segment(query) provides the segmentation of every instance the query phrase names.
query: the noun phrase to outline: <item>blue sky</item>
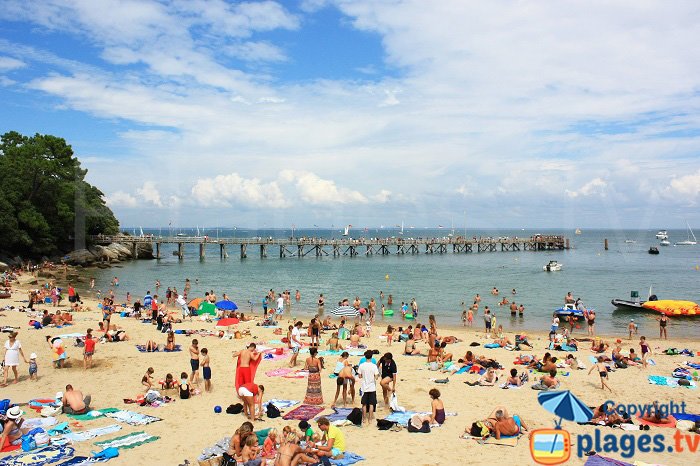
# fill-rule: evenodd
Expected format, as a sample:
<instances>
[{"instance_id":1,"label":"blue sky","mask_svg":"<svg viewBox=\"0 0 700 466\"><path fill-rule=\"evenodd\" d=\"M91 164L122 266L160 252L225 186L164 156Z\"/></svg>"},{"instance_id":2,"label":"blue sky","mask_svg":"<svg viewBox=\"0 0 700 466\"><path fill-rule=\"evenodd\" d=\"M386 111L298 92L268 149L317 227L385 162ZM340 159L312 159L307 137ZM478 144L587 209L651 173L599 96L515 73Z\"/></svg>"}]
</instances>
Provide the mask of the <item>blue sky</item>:
<instances>
[{"instance_id":1,"label":"blue sky","mask_svg":"<svg viewBox=\"0 0 700 466\"><path fill-rule=\"evenodd\" d=\"M695 3L631 2L550 3L441 1L429 5L422 1L304 0L299 2L199 0L47 0L40 2L5 0L0 15L0 131L55 134L67 138L123 225L262 226L411 224L429 226L467 223L479 227L682 227L686 220L700 224L700 51L691 46L700 39L699 8Z\"/></svg>"}]
</instances>

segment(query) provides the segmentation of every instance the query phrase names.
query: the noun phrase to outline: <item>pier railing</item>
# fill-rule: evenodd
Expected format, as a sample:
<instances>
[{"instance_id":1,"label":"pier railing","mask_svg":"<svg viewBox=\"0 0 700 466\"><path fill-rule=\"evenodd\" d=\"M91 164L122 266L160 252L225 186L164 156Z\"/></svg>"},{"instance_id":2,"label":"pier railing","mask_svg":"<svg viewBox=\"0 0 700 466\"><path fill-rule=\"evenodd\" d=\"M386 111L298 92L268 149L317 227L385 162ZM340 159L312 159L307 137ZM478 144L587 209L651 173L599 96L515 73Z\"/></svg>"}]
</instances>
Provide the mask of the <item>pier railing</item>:
<instances>
[{"instance_id":1,"label":"pier railing","mask_svg":"<svg viewBox=\"0 0 700 466\"><path fill-rule=\"evenodd\" d=\"M314 237L282 238L263 237L241 238L214 238L206 236L171 236L165 237L152 235L136 236L121 235L111 236L97 235L90 238L93 244L103 245L119 243L132 247L133 257L137 256L139 243L155 245L155 257L160 258L160 249L162 244L176 244L178 250L172 253L183 259L186 244L199 244L199 258L204 258L206 254L206 247L210 245L218 245L221 258L228 257L227 246L239 246L241 259L247 257L249 247L259 247L260 257L267 257L270 249L279 249L279 257L331 256L335 257L344 256L404 254L435 254L508 251L548 251L569 249L569 239L559 235L535 235L527 238L511 237L475 237L469 238L460 236L429 238L396 237L388 238L318 238Z\"/></svg>"}]
</instances>

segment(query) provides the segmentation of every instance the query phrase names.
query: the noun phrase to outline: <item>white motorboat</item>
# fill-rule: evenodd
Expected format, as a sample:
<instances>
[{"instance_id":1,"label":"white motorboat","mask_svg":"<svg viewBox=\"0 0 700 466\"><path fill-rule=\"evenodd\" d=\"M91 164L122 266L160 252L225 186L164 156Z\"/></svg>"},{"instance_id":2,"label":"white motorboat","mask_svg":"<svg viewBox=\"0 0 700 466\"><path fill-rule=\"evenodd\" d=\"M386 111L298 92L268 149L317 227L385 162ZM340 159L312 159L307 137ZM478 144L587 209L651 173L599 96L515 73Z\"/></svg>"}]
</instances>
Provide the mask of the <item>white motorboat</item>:
<instances>
[{"instance_id":1,"label":"white motorboat","mask_svg":"<svg viewBox=\"0 0 700 466\"><path fill-rule=\"evenodd\" d=\"M634 240L628 239L624 241L626 242L625 243L629 244L633 244L637 242Z\"/></svg>"},{"instance_id":2,"label":"white motorboat","mask_svg":"<svg viewBox=\"0 0 700 466\"><path fill-rule=\"evenodd\" d=\"M556 261L549 261L548 265L543 266L543 270L547 272L559 271L563 268L563 264L561 264Z\"/></svg>"},{"instance_id":3,"label":"white motorboat","mask_svg":"<svg viewBox=\"0 0 700 466\"><path fill-rule=\"evenodd\" d=\"M687 230L687 240L676 242L675 245L696 245L697 241L695 236L687 221L686 220ZM691 239L692 236L692 241Z\"/></svg>"},{"instance_id":4,"label":"white motorboat","mask_svg":"<svg viewBox=\"0 0 700 466\"><path fill-rule=\"evenodd\" d=\"M669 241L666 239L662 239L660 242L660 246L670 246L670 241Z\"/></svg>"},{"instance_id":5,"label":"white motorboat","mask_svg":"<svg viewBox=\"0 0 700 466\"><path fill-rule=\"evenodd\" d=\"M668 239L668 235L667 230L661 230L656 234L656 238L659 239Z\"/></svg>"}]
</instances>

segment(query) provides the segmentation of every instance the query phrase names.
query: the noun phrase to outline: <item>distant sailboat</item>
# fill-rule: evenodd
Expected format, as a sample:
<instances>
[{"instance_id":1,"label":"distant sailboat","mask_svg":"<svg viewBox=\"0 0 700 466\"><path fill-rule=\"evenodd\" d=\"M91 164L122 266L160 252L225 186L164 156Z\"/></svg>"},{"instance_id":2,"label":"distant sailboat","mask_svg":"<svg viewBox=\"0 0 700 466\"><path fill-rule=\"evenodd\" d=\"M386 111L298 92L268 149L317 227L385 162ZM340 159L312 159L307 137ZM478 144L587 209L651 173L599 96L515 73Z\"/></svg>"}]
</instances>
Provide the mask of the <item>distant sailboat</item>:
<instances>
[{"instance_id":1,"label":"distant sailboat","mask_svg":"<svg viewBox=\"0 0 700 466\"><path fill-rule=\"evenodd\" d=\"M687 230L687 240L683 241L676 242L675 245L696 245L697 241L695 236L687 221L686 220ZM691 237L692 235L692 240L690 239Z\"/></svg>"},{"instance_id":2,"label":"distant sailboat","mask_svg":"<svg viewBox=\"0 0 700 466\"><path fill-rule=\"evenodd\" d=\"M349 236L349 231L352 226L353 225L347 225L344 229L343 236Z\"/></svg>"},{"instance_id":3,"label":"distant sailboat","mask_svg":"<svg viewBox=\"0 0 700 466\"><path fill-rule=\"evenodd\" d=\"M575 231L576 236L577 235L580 235L582 233L580 229L578 227Z\"/></svg>"},{"instance_id":4,"label":"distant sailboat","mask_svg":"<svg viewBox=\"0 0 700 466\"><path fill-rule=\"evenodd\" d=\"M401 229L399 233L399 235L403 235L404 233L404 223L402 220L401 225Z\"/></svg>"},{"instance_id":5,"label":"distant sailboat","mask_svg":"<svg viewBox=\"0 0 700 466\"><path fill-rule=\"evenodd\" d=\"M145 235L142 227L140 227L140 237L143 237L141 238L145 237Z\"/></svg>"}]
</instances>

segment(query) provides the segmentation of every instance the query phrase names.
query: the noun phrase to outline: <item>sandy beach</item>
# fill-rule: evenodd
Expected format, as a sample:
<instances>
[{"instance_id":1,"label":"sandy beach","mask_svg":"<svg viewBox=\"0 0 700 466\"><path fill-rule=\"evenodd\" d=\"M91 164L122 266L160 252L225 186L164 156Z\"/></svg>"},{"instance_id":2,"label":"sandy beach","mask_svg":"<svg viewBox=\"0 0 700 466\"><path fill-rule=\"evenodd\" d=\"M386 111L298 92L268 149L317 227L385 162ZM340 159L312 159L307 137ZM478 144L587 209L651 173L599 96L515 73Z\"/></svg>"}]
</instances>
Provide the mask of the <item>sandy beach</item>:
<instances>
[{"instance_id":1,"label":"sandy beach","mask_svg":"<svg viewBox=\"0 0 700 466\"><path fill-rule=\"evenodd\" d=\"M82 348L73 347L73 339L67 338L68 367L61 369L52 368L50 350L45 337L96 329L100 315L93 297L83 296L84 304L92 310L73 314L73 326L32 330L25 313L9 310L1 311L0 324L19 328L19 336L25 355L38 354L39 381L29 381L27 364L20 363L21 382L0 389L1 397L22 404L36 398L51 398L68 383L92 396L92 406L96 409L112 407L148 414L164 420L144 426L121 425L119 432L73 444L77 454L87 455L100 449L92 443L143 430L161 438L135 448L121 450L119 458L109 461L114 465L150 464L177 465L187 459L194 465L203 449L232 434L244 420L243 415L215 414L214 406L226 407L239 401L234 394L235 359L231 356L250 342L261 344L282 338L271 329L256 327L255 321L238 324L239 330L249 329L252 336L227 341L214 336L197 336L200 348L208 348L211 359L213 391L155 408L123 403L125 398L134 398L144 393L141 378L149 366L155 369L155 380L163 379L168 371L178 377L181 371L189 371L188 348L193 337L176 334L176 343L182 345L183 351L170 353L140 353L135 346L151 339L163 344L167 335L156 332L155 327L133 318L121 318L116 313L111 321L125 330L131 339L125 342L97 344L93 369L85 371L82 365ZM536 391L529 388L537 374L531 373L529 383L524 388L503 390L498 387L470 387L462 382L476 380L478 376L469 374L450 375L448 384L436 384L428 379L446 376L426 369L426 357L403 356L403 343L388 345L377 338L386 328L374 327L372 337L362 340L371 349L393 353L398 366L397 394L401 406L414 411L430 411L430 400L427 393L432 388L439 388L447 411L458 413L428 434L380 431L375 427L343 427L348 451L361 455L367 459L361 465L398 464L429 465L478 464L533 464L527 435L520 438L515 446L481 444L472 439L460 439L466 426L487 416L496 405L505 405L511 413L519 414L530 429L552 429L554 416L538 405ZM683 361L699 358L658 354L668 347L698 349L697 341L677 340L659 341L656 335L647 335L657 365L643 369L632 367L610 373L609 381L614 393L602 392L597 373L588 374L588 370L568 371L569 375L560 377L562 390L570 390L588 406L597 406L608 400L626 404L685 402L689 413L700 413L699 390L651 385L647 380L648 375L669 375ZM448 345L448 351L461 358L467 350L498 360L504 368L503 377L512 367L518 353L500 349L484 349L483 344L493 341L484 337L483 320L475 316L475 328L438 326L440 335L455 335L464 341ZM262 361L255 381L266 386L265 398L304 400L307 380L265 376L265 372L288 366L286 359ZM646 433L564 422L561 426L572 434L573 453L570 464L584 464L576 455L578 435L595 433L638 436ZM670 453L636 452L629 462L636 460L662 465L685 465L697 458L687 451ZM338 357L328 356L322 377L323 395L327 414L336 388L336 381L328 377ZM12 298L0 300L0 307L21 306L26 297L27 284L16 286ZM534 350L522 353L543 356L547 342L546 333L529 334ZM267 418L254 424L257 429L294 425L298 422ZM610 344L621 337L625 353L632 347L639 351L638 337L631 339L621 335L604 337ZM175 329L214 329L215 324L194 320L175 325ZM103 418L81 422L85 429L117 423L113 419ZM675 429L651 427L650 434L665 434L667 446L672 444ZM588 344L584 343L576 356L590 368ZM284 329L293 321L286 314L279 324ZM390 414L380 401L378 418ZM38 417L34 411L25 406L26 417ZM622 459L620 453L604 453L604 456ZM300 369L307 355L301 354L298 359ZM418 322L427 322L427 316L420 315ZM351 361L356 364L360 356L351 356ZM64 415L58 415L59 422L69 419ZM514 335L505 328L508 337L513 341ZM470 342L478 342L482 346L470 347ZM585 330L579 330L576 336L585 336ZM566 352L552 352L559 358ZM54 311L49 305L37 307ZM287 345L267 344L273 348ZM421 344L424 355L428 346Z\"/></svg>"}]
</instances>

